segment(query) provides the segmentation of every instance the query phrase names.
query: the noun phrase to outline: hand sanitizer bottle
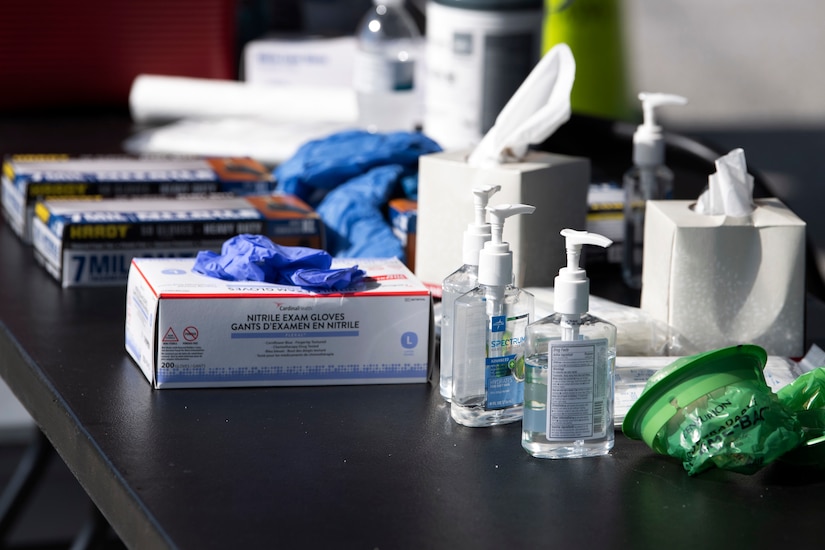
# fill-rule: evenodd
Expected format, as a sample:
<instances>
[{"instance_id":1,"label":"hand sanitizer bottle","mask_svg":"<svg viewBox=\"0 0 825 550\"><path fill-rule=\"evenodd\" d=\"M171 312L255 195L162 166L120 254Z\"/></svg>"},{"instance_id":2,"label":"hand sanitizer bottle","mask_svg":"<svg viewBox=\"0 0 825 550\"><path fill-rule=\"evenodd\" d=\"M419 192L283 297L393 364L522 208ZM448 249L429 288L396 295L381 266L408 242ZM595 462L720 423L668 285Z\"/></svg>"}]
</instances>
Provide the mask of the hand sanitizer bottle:
<instances>
[{"instance_id":1,"label":"hand sanitizer bottle","mask_svg":"<svg viewBox=\"0 0 825 550\"><path fill-rule=\"evenodd\" d=\"M509 216L532 213L535 209L532 205L505 205L487 208L490 218L492 237L479 254L478 287L468 292L456 300L454 310L455 323L453 361L453 388L451 404L451 417L460 424L475 427L497 425L521 420L524 389L524 345L525 331L534 314L534 295L513 286L512 253L508 244L502 240L504 222Z\"/></svg>"},{"instance_id":2,"label":"hand sanitizer bottle","mask_svg":"<svg viewBox=\"0 0 825 550\"><path fill-rule=\"evenodd\" d=\"M654 115L656 106L672 104L683 105L687 103L686 98L678 95L642 92L638 95L643 107L643 124L639 125L633 137L633 158L634 166L624 175L624 234L622 264L622 276L626 285L635 289L641 288L641 283L643 252L643 236L645 216L645 205L647 200L662 200L672 198L673 188L673 172L664 165L665 149L662 128L656 124Z\"/></svg>"},{"instance_id":3,"label":"hand sanitizer bottle","mask_svg":"<svg viewBox=\"0 0 825 550\"><path fill-rule=\"evenodd\" d=\"M613 410L614 398L614 372L617 327L587 313L589 305L589 280L579 264L582 245L590 244L606 247L613 243L610 239L593 233L565 229L560 233L566 238L567 266L560 270L554 284L554 314L529 325L526 330L524 413L522 427L522 446L531 455L540 458L567 458L605 455L614 446Z\"/></svg>"},{"instance_id":4,"label":"hand sanitizer bottle","mask_svg":"<svg viewBox=\"0 0 825 550\"><path fill-rule=\"evenodd\" d=\"M486 222L486 208L490 197L500 190L500 185L473 188L474 202L474 222L469 224L463 235L463 266L444 279L442 286L442 305L440 355L440 394L447 401L451 401L452 389L453 342L455 330L453 319L453 311L455 300L462 295L478 286L478 270L479 254L485 243L491 239L490 224ZM464 332L464 327L458 327L459 332Z\"/></svg>"}]
</instances>

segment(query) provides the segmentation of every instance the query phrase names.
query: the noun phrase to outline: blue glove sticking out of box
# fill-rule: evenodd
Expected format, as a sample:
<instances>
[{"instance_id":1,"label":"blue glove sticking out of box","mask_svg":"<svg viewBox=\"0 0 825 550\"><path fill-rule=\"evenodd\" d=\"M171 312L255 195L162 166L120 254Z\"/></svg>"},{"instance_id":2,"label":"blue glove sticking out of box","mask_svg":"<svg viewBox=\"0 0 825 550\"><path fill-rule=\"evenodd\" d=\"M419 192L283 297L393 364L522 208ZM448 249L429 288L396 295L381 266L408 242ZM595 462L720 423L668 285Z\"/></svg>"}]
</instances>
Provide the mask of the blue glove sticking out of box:
<instances>
[{"instance_id":1,"label":"blue glove sticking out of box","mask_svg":"<svg viewBox=\"0 0 825 550\"><path fill-rule=\"evenodd\" d=\"M417 177L418 159L421 155L441 151L440 145L419 132L370 133L362 130L350 130L333 134L325 138L308 142L298 149L295 155L274 169L278 191L296 195L304 200L317 210L327 230L327 249L336 257L403 257L403 249L382 212L389 199L401 195L411 199L417 199Z\"/></svg>"},{"instance_id":2,"label":"blue glove sticking out of box","mask_svg":"<svg viewBox=\"0 0 825 550\"><path fill-rule=\"evenodd\" d=\"M278 245L263 235L240 234L225 241L220 254L210 251L199 251L193 270L198 273L228 281L255 281L296 286L312 290L341 290L361 282L366 274L356 266L332 269L331 264L332 258L326 251L303 247L290 247Z\"/></svg>"}]
</instances>

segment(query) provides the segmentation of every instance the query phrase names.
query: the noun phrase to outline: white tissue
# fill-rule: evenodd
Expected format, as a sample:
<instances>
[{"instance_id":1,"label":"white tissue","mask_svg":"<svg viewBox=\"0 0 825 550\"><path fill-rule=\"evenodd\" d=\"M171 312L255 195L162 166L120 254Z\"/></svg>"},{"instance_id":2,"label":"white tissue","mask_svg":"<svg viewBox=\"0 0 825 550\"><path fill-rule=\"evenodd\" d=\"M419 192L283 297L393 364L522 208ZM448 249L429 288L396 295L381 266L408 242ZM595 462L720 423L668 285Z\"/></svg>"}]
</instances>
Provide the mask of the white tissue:
<instances>
[{"instance_id":1,"label":"white tissue","mask_svg":"<svg viewBox=\"0 0 825 550\"><path fill-rule=\"evenodd\" d=\"M325 122L354 123L357 119L357 103L354 91L347 87L321 86L271 86L249 84L237 81L142 74L136 77L130 91L129 103L132 117L137 122L174 120L187 118L196 119L208 119L232 117L244 117L286 122Z\"/></svg>"},{"instance_id":2,"label":"white tissue","mask_svg":"<svg viewBox=\"0 0 825 550\"><path fill-rule=\"evenodd\" d=\"M754 178L747 173L744 150L738 147L715 162L717 171L709 176L709 188L701 194L697 201L695 209L697 213L709 215L724 215L732 217L744 217L749 215L754 211L753 196L753 188Z\"/></svg>"},{"instance_id":3,"label":"white tissue","mask_svg":"<svg viewBox=\"0 0 825 550\"><path fill-rule=\"evenodd\" d=\"M497 117L494 126L490 129L470 155L468 162L471 166L484 166L522 160L526 154L529 145L543 142L558 128L568 120L571 114L570 95L575 77L575 60L569 47L563 43L557 45L547 52L516 91Z\"/></svg>"}]
</instances>

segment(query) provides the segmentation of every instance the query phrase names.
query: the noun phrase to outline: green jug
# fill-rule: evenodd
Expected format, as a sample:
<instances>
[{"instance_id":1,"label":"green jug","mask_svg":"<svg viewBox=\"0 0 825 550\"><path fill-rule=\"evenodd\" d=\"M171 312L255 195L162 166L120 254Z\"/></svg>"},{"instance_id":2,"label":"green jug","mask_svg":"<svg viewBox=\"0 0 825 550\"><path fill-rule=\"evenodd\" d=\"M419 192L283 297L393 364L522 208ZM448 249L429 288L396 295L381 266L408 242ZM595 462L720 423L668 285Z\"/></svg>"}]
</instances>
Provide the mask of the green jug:
<instances>
[{"instance_id":1,"label":"green jug","mask_svg":"<svg viewBox=\"0 0 825 550\"><path fill-rule=\"evenodd\" d=\"M566 43L572 49L576 62L576 79L571 95L572 112L621 120L634 120L634 112L628 91L628 81L622 23L622 12L620 0L545 0L545 18L542 41L542 53L546 53L557 43Z\"/></svg>"}]
</instances>

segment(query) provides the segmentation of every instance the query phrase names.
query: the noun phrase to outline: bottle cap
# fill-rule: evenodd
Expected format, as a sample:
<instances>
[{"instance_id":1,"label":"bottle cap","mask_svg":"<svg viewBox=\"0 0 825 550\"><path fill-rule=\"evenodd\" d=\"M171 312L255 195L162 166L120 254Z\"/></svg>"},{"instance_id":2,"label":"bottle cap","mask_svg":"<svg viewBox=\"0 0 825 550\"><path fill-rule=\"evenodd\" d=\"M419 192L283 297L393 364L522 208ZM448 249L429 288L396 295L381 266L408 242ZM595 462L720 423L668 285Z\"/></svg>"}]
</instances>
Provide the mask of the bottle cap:
<instances>
[{"instance_id":1,"label":"bottle cap","mask_svg":"<svg viewBox=\"0 0 825 550\"><path fill-rule=\"evenodd\" d=\"M508 243L502 240L504 222L508 217L520 214L531 214L536 210L534 206L522 204L505 204L493 207L487 207L490 219L491 233L491 240L485 243L483 248L479 254L479 264L478 283L488 286L505 286L511 284L513 278L512 253Z\"/></svg>"},{"instance_id":2,"label":"bottle cap","mask_svg":"<svg viewBox=\"0 0 825 550\"><path fill-rule=\"evenodd\" d=\"M687 103L687 99L681 96L672 94L640 92L638 96L642 103L643 111L643 124L638 126L633 138L633 163L638 166L656 166L664 164L664 144L661 126L657 125L655 119L655 107L668 104L683 105Z\"/></svg>"},{"instance_id":3,"label":"bottle cap","mask_svg":"<svg viewBox=\"0 0 825 550\"><path fill-rule=\"evenodd\" d=\"M613 244L610 239L599 234L569 229L563 229L560 234L565 238L567 258L567 266L560 269L559 274L554 281L554 309L557 313L574 315L587 313L589 306L589 280L584 269L580 267L581 247L586 244L597 245L605 248Z\"/></svg>"},{"instance_id":4,"label":"bottle cap","mask_svg":"<svg viewBox=\"0 0 825 550\"><path fill-rule=\"evenodd\" d=\"M462 252L463 264L477 266L479 262L479 253L482 249L485 243L491 239L491 227L486 218L486 208L490 198L502 188L498 185L493 186L485 186L473 189L474 201L474 221L468 225L463 235L463 245Z\"/></svg>"}]
</instances>

